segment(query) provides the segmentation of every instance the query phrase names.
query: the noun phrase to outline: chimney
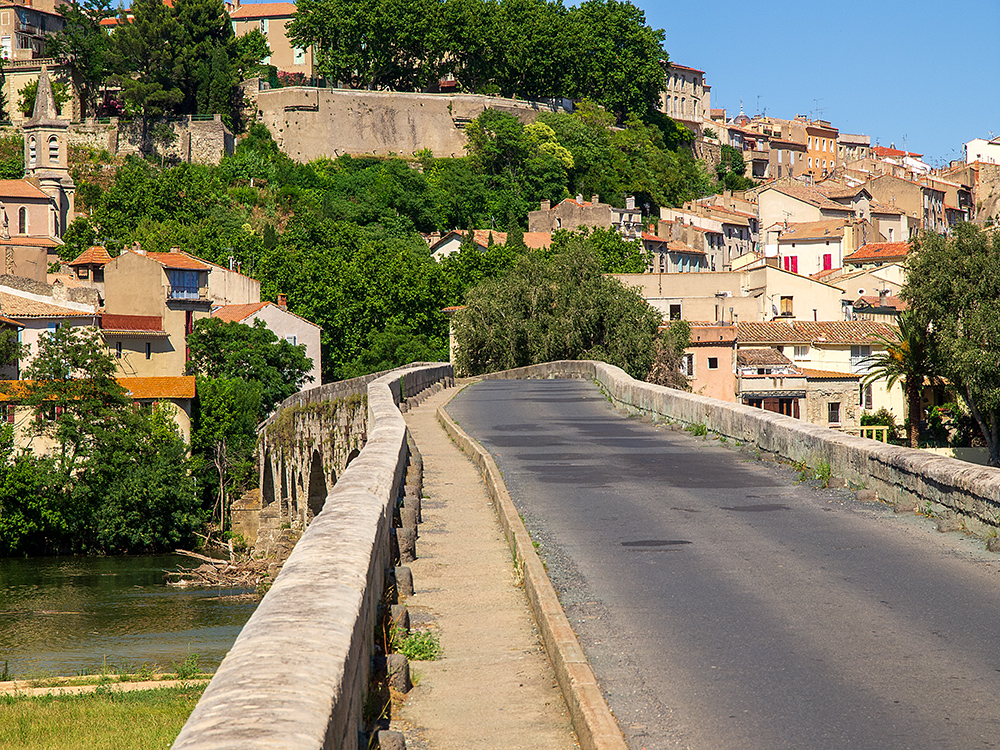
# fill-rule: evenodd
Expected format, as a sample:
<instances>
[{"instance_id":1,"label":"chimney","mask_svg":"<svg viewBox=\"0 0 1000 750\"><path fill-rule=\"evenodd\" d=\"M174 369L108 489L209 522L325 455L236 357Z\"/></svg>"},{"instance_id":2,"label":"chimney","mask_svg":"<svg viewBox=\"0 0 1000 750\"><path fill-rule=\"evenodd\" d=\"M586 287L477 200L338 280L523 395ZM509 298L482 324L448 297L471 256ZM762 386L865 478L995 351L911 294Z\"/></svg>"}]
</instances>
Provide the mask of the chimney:
<instances>
[{"instance_id":1,"label":"chimney","mask_svg":"<svg viewBox=\"0 0 1000 750\"><path fill-rule=\"evenodd\" d=\"M540 210L547 211L551 209L551 202L547 199L543 199L540 203Z\"/></svg>"},{"instance_id":2,"label":"chimney","mask_svg":"<svg viewBox=\"0 0 1000 750\"><path fill-rule=\"evenodd\" d=\"M52 297L57 300L68 301L69 297L68 290L61 281L57 280L52 284Z\"/></svg>"},{"instance_id":3,"label":"chimney","mask_svg":"<svg viewBox=\"0 0 1000 750\"><path fill-rule=\"evenodd\" d=\"M885 289L879 291L879 306L884 307L888 306L888 302L890 291L891 290Z\"/></svg>"},{"instance_id":4,"label":"chimney","mask_svg":"<svg viewBox=\"0 0 1000 750\"><path fill-rule=\"evenodd\" d=\"M283 310L287 310L287 296L284 294L278 294L277 299L277 304L279 308Z\"/></svg>"},{"instance_id":5,"label":"chimney","mask_svg":"<svg viewBox=\"0 0 1000 750\"><path fill-rule=\"evenodd\" d=\"M591 201L594 205L595 204L599 203L599 195L597 194L592 194L591 197Z\"/></svg>"},{"instance_id":6,"label":"chimney","mask_svg":"<svg viewBox=\"0 0 1000 750\"><path fill-rule=\"evenodd\" d=\"M179 254L181 251L180 247L176 246L171 246L169 252L173 254Z\"/></svg>"},{"instance_id":7,"label":"chimney","mask_svg":"<svg viewBox=\"0 0 1000 750\"><path fill-rule=\"evenodd\" d=\"M583 195L581 194L577 194L576 197L576 201L579 203L583 203Z\"/></svg>"},{"instance_id":8,"label":"chimney","mask_svg":"<svg viewBox=\"0 0 1000 750\"><path fill-rule=\"evenodd\" d=\"M626 209L633 210L635 209L635 200L634 196L626 196Z\"/></svg>"},{"instance_id":9,"label":"chimney","mask_svg":"<svg viewBox=\"0 0 1000 750\"><path fill-rule=\"evenodd\" d=\"M131 247L132 252L141 255L146 255L145 250L141 246L141 245L138 241L134 241Z\"/></svg>"}]
</instances>

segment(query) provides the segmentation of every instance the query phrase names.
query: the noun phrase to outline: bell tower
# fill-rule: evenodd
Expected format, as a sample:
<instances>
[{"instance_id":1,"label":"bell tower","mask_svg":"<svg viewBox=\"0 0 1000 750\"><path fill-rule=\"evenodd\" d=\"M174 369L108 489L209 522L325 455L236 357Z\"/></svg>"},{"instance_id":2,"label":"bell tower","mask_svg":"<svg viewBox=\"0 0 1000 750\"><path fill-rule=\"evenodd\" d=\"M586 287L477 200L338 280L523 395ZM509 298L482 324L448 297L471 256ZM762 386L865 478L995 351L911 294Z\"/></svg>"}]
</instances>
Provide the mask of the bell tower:
<instances>
[{"instance_id":1,"label":"bell tower","mask_svg":"<svg viewBox=\"0 0 1000 750\"><path fill-rule=\"evenodd\" d=\"M25 177L53 199L54 209L49 229L50 236L60 237L68 224L75 216L75 184L69 173L67 139L69 123L59 117L47 69L43 65L39 78L32 117L23 124Z\"/></svg>"}]
</instances>

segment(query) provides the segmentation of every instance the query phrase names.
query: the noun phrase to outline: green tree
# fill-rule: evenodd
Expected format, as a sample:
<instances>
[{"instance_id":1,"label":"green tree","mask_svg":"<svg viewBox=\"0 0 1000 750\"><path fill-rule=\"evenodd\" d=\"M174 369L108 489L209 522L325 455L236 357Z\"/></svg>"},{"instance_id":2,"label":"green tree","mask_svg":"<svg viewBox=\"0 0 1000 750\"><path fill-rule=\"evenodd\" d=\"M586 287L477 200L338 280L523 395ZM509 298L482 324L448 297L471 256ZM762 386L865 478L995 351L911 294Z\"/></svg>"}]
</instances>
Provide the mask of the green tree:
<instances>
[{"instance_id":1,"label":"green tree","mask_svg":"<svg viewBox=\"0 0 1000 750\"><path fill-rule=\"evenodd\" d=\"M589 97L613 113L620 124L624 122L629 114L644 116L656 108L665 85L665 67L667 55L662 46L665 38L665 31L651 29L646 23L644 11L629 2L620 0L586 0L570 13L572 44L573 74L566 95L580 98Z\"/></svg>"},{"instance_id":2,"label":"green tree","mask_svg":"<svg viewBox=\"0 0 1000 750\"><path fill-rule=\"evenodd\" d=\"M681 370L682 359L685 353L685 349L690 345L690 326L687 321L675 321L666 327L656 340L655 344L653 365L646 379L648 382L681 390L690 390L690 385L686 377Z\"/></svg>"},{"instance_id":3,"label":"green tree","mask_svg":"<svg viewBox=\"0 0 1000 750\"><path fill-rule=\"evenodd\" d=\"M0 426L0 512L0 556L23 555L55 551L68 529L66 518L62 511L61 484L52 481L57 475L51 459L37 458L29 451L17 450L14 444L14 430L12 425L6 424Z\"/></svg>"},{"instance_id":4,"label":"green tree","mask_svg":"<svg viewBox=\"0 0 1000 750\"><path fill-rule=\"evenodd\" d=\"M907 260L908 276L902 292L912 311L911 324L929 333L932 353L938 374L947 380L966 403L981 431L989 452L989 465L1000 466L1000 234L968 224L958 224L948 237L924 232L916 242Z\"/></svg>"},{"instance_id":5,"label":"green tree","mask_svg":"<svg viewBox=\"0 0 1000 750\"><path fill-rule=\"evenodd\" d=\"M560 230L553 234L551 252L560 252L575 241L584 240L596 253L604 273L624 274L629 273L643 273L648 270L650 262L649 253L645 251L640 240L628 240L612 228L596 228L591 230L584 228L576 232Z\"/></svg>"},{"instance_id":6,"label":"green tree","mask_svg":"<svg viewBox=\"0 0 1000 750\"><path fill-rule=\"evenodd\" d=\"M112 15L109 0L72 0L58 8L66 24L62 29L48 38L46 52L52 57L65 59L69 63L71 81L80 103L81 119L90 115L98 93L108 74L108 58L111 42L109 36L99 23Z\"/></svg>"},{"instance_id":7,"label":"green tree","mask_svg":"<svg viewBox=\"0 0 1000 750\"><path fill-rule=\"evenodd\" d=\"M312 366L312 360L305 355L305 346L292 344L276 336L261 320L256 320L252 326L237 322L225 322L217 318L205 318L197 321L187 339L190 357L187 366L188 374L204 375L210 378L234 379L239 378L258 383L261 389L261 412L254 415L257 421L271 411L284 399L300 390L302 384L313 379L308 373Z\"/></svg>"},{"instance_id":8,"label":"green tree","mask_svg":"<svg viewBox=\"0 0 1000 750\"><path fill-rule=\"evenodd\" d=\"M256 431L263 408L263 388L260 382L234 377L212 377L198 376L197 381L197 399L195 424L192 436L192 448L207 459L215 470L214 486L216 494L212 517L219 519L221 530L225 529L226 509L231 504L229 498L247 488L255 479L253 470L256 445Z\"/></svg>"},{"instance_id":9,"label":"green tree","mask_svg":"<svg viewBox=\"0 0 1000 750\"><path fill-rule=\"evenodd\" d=\"M754 182L746 177L746 165L742 153L737 149L724 143L721 148L722 156L716 170L720 189L733 190L746 190L754 186Z\"/></svg>"},{"instance_id":10,"label":"green tree","mask_svg":"<svg viewBox=\"0 0 1000 750\"><path fill-rule=\"evenodd\" d=\"M59 446L57 457L60 468L66 476L91 454L105 437L117 428L119 415L131 402L124 389L115 378L116 365L97 329L64 325L40 337L37 351L25 371L23 402L33 409L35 434L50 436Z\"/></svg>"},{"instance_id":11,"label":"green tree","mask_svg":"<svg viewBox=\"0 0 1000 750\"><path fill-rule=\"evenodd\" d=\"M891 387L900 381L906 398L908 417L908 436L910 447L919 448L919 428L921 416L921 397L925 380L937 381L930 338L927 331L909 310L898 316L898 335L880 338L878 344L884 350L871 356L867 362L870 371L863 380L863 385L868 386L877 381L885 380L887 389Z\"/></svg>"},{"instance_id":12,"label":"green tree","mask_svg":"<svg viewBox=\"0 0 1000 750\"><path fill-rule=\"evenodd\" d=\"M634 377L644 379L649 372L653 361L654 341L661 318L639 295L603 273L601 257L581 238L576 238L549 260L534 252L523 256L514 270L497 281L487 281L467 291L465 308L456 314L455 325L458 369L470 375L560 359L598 359L620 367Z\"/></svg>"},{"instance_id":13,"label":"green tree","mask_svg":"<svg viewBox=\"0 0 1000 750\"><path fill-rule=\"evenodd\" d=\"M38 78L27 83L18 91L19 97L19 109L25 116L30 117L33 112L37 94L38 82ZM57 108L61 113L63 105L70 100L70 96L69 87L65 83L58 81L52 81L51 85L54 101Z\"/></svg>"}]
</instances>

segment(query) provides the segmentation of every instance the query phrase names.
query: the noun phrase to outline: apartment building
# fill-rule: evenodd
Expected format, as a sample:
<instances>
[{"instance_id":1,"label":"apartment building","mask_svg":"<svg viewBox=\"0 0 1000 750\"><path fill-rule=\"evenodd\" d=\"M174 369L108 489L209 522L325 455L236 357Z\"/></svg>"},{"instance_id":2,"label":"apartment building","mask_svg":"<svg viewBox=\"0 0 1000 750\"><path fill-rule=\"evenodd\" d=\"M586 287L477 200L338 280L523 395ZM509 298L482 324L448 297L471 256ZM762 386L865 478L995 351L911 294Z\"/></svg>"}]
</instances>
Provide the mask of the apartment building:
<instances>
[{"instance_id":1,"label":"apartment building","mask_svg":"<svg viewBox=\"0 0 1000 750\"><path fill-rule=\"evenodd\" d=\"M711 120L710 94L711 87L705 83L705 71L673 63L669 63L666 69L665 87L661 95L661 111L692 130L698 137L702 134L704 126Z\"/></svg>"},{"instance_id":2,"label":"apartment building","mask_svg":"<svg viewBox=\"0 0 1000 750\"><path fill-rule=\"evenodd\" d=\"M295 13L295 5L288 2L234 4L230 10L230 17L234 33L238 37L243 36L254 29L259 30L267 39L272 54L263 62L287 73L300 73L306 78L311 78L313 74L313 48L298 48L288 38L286 26Z\"/></svg>"}]
</instances>

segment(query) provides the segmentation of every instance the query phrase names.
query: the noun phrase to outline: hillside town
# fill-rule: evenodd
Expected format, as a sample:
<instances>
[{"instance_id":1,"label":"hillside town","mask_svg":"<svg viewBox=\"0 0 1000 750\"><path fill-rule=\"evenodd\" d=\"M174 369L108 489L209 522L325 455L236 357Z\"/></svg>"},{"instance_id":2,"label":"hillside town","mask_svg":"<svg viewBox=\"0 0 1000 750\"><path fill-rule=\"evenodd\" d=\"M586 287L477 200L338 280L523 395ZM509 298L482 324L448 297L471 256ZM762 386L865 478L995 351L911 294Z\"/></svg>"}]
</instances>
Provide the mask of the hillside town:
<instances>
[{"instance_id":1,"label":"hillside town","mask_svg":"<svg viewBox=\"0 0 1000 750\"><path fill-rule=\"evenodd\" d=\"M740 184L673 205L651 206L647 198L624 195L619 203L597 193L537 201L517 239L528 248L545 249L560 231L607 229L643 249L645 272L614 274L662 315L664 322L688 321L692 336L680 366L692 392L765 409L861 435L864 416L888 412L900 426L909 418L900 383L867 379L873 356L883 352L907 303L901 299L911 242L925 232L947 234L960 222L989 226L1000 217L1000 137L966 142L964 160L933 168L914 151L873 143L868 135L841 132L834 122L797 115L782 118L713 108L707 72L671 61L665 65L657 109L689 135L686 147L709 174L726 164ZM189 371L186 338L203 317L250 324L260 320L282 340L302 346L314 363L309 386L321 385L321 326L294 312L296 300L280 293L271 302L261 297L261 281L241 272L240 261L209 262L196 246L149 252L137 240L111 253L101 244L90 245L72 259L60 258L64 232L90 209L78 211L69 155L73 148L97 144L117 158L131 153L179 163L216 163L234 152L237 139L220 114L168 122L175 134L158 146L114 118L97 120L71 85L71 60L48 54L47 45L65 26L56 0L12 0L0 17L7 119L24 140L24 178L0 181L4 256L0 287L0 316L24 346L20 358L8 365L0 393L19 442L43 453L52 447L36 439L32 411L19 403L17 383L42 335L63 326L97 328L115 361L119 380L138 404L170 403L182 436L190 440L196 385ZM253 113L271 128L276 144L297 161L359 152L352 139L377 139L373 155L389 157L426 144L431 152L449 151L476 114L498 105L528 123L538 114L511 100L475 101L467 116L448 103L447 139L409 144L369 131L323 130L322 141L308 141L324 109L287 105L298 96L381 96L383 92L302 87L322 81L311 48L297 46L289 29L297 11L293 3L225 3L225 13L237 38L258 34L268 45L260 73L240 83ZM468 243L482 251L507 242L508 227L493 224L422 233L434 261L442 262ZM394 98L456 95L460 82L449 73L422 91ZM927 385L921 394L923 414L951 398L942 385ZM102 17L100 28L113 36L132 14ZM37 86L30 114L15 105L26 83ZM553 112L574 112L574 101L565 98L548 102ZM437 127L430 112L423 124Z\"/></svg>"}]
</instances>

